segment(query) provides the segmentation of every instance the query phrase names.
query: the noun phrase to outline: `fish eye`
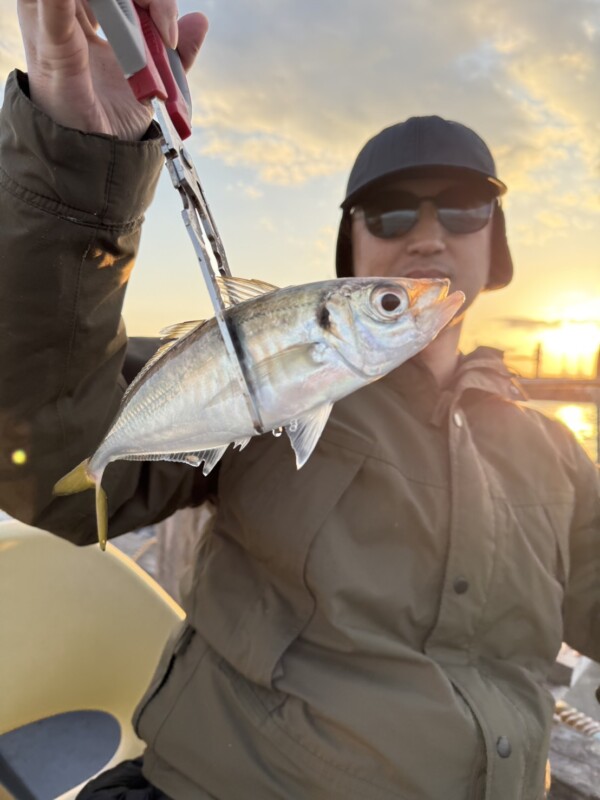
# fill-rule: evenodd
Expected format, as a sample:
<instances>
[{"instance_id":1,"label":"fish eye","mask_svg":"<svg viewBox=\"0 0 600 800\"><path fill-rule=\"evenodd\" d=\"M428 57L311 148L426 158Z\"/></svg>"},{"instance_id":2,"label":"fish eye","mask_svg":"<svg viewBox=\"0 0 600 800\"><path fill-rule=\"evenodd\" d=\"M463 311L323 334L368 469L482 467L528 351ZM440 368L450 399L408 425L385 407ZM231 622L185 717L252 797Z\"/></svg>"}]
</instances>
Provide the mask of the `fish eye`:
<instances>
[{"instance_id":1,"label":"fish eye","mask_svg":"<svg viewBox=\"0 0 600 800\"><path fill-rule=\"evenodd\" d=\"M388 319L392 319L400 316L405 310L408 304L408 299L406 293L402 290L377 287L372 294L372 301L375 309L381 317Z\"/></svg>"},{"instance_id":2,"label":"fish eye","mask_svg":"<svg viewBox=\"0 0 600 800\"><path fill-rule=\"evenodd\" d=\"M390 312L396 310L401 303L401 299L396 295L391 293L387 293L382 296L380 300L380 304L383 310Z\"/></svg>"}]
</instances>

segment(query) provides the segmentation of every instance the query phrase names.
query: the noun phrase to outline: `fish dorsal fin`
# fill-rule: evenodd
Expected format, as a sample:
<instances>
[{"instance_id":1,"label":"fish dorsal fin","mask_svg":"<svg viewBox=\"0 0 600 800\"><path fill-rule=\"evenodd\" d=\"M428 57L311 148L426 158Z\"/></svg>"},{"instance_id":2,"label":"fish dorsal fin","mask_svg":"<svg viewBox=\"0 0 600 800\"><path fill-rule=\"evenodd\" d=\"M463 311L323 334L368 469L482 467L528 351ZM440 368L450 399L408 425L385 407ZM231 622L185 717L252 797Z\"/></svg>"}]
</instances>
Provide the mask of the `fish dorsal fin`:
<instances>
[{"instance_id":1,"label":"fish dorsal fin","mask_svg":"<svg viewBox=\"0 0 600 800\"><path fill-rule=\"evenodd\" d=\"M333 404L327 403L306 415L292 421L284 426L296 455L296 463L298 470L305 464L313 451L320 437L329 417Z\"/></svg>"},{"instance_id":2,"label":"fish dorsal fin","mask_svg":"<svg viewBox=\"0 0 600 800\"><path fill-rule=\"evenodd\" d=\"M225 277L220 275L215 278L222 295L226 307L232 306L250 299L278 290L279 287L256 279L247 279L236 277Z\"/></svg>"},{"instance_id":3,"label":"fish dorsal fin","mask_svg":"<svg viewBox=\"0 0 600 800\"><path fill-rule=\"evenodd\" d=\"M166 340L164 339L172 340L181 338L207 322L203 320L193 320L174 324L163 328L160 332L161 339Z\"/></svg>"}]
</instances>

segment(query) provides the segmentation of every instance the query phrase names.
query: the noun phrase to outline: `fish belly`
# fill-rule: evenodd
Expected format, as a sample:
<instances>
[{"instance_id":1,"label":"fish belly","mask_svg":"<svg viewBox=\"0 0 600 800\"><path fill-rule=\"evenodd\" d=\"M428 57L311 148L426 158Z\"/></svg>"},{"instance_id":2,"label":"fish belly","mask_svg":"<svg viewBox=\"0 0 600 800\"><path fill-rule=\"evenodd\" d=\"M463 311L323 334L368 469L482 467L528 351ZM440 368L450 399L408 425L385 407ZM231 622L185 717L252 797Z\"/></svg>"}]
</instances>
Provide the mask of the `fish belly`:
<instances>
[{"instance_id":1,"label":"fish belly","mask_svg":"<svg viewBox=\"0 0 600 800\"><path fill-rule=\"evenodd\" d=\"M253 434L254 430L243 398L221 342L214 336L211 349L209 342L198 342L169 359L168 354L163 367L141 384L119 414L97 454L99 458L107 463L112 460L197 452L222 446Z\"/></svg>"}]
</instances>

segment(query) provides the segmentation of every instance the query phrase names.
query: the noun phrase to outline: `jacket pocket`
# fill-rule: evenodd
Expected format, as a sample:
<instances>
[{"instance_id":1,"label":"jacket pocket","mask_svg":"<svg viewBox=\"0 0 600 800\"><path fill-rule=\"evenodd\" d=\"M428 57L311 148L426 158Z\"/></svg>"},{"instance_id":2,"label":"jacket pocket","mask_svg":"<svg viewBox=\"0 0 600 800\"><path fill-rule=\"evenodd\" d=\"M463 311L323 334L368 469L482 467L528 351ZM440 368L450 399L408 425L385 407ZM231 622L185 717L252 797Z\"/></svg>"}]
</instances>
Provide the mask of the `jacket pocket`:
<instances>
[{"instance_id":1,"label":"jacket pocket","mask_svg":"<svg viewBox=\"0 0 600 800\"><path fill-rule=\"evenodd\" d=\"M306 584L305 568L311 545L345 492L349 489L364 461L364 455L341 451L325 443L319 446L307 464L298 472L293 458L275 458L269 440L253 448L263 455L249 471L244 460L245 450L227 463L219 477L221 502L213 531L202 551L200 565L195 577L194 598L190 621L207 643L241 674L256 684L270 689L281 658L306 625L314 611L314 598Z\"/></svg>"},{"instance_id":2,"label":"jacket pocket","mask_svg":"<svg viewBox=\"0 0 600 800\"><path fill-rule=\"evenodd\" d=\"M387 782L382 776L378 765L359 764L355 757L359 752L345 749L346 758L341 761L323 748L324 740L306 735L306 731L301 732L292 724L285 720L287 707L294 703L298 709L302 706L301 717L307 709L299 699L276 689L268 689L250 682L222 658L218 661L218 669L236 696L240 708L254 732L254 736L265 740L269 749L280 754L270 756L274 761L284 757L293 763L301 776L302 793L293 797L309 797L315 800L331 800L339 798L352 800L409 800L409 796L399 791L398 787ZM411 800L418 799L411 794Z\"/></svg>"},{"instance_id":3,"label":"jacket pocket","mask_svg":"<svg viewBox=\"0 0 600 800\"><path fill-rule=\"evenodd\" d=\"M139 728L140 718L149 704L166 682L170 674L176 657L184 652L194 634L193 628L184 620L172 633L166 644L152 679L146 691L134 711L132 722L136 734L142 739Z\"/></svg>"}]
</instances>

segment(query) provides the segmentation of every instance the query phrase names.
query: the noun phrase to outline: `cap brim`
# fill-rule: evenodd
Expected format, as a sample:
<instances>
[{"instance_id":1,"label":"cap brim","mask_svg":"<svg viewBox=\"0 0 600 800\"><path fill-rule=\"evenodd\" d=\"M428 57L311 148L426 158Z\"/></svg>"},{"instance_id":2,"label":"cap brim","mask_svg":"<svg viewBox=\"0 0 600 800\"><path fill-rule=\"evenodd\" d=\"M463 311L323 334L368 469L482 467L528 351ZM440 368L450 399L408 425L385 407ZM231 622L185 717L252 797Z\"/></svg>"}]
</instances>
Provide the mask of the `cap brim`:
<instances>
[{"instance_id":1,"label":"cap brim","mask_svg":"<svg viewBox=\"0 0 600 800\"><path fill-rule=\"evenodd\" d=\"M341 204L341 208L345 210L352 208L359 198L377 188L400 178L459 178L482 181L494 187L496 197L506 194L507 186L496 177L475 169L446 164L430 164L425 166L414 166L387 173L363 184L352 193L347 196Z\"/></svg>"}]
</instances>

